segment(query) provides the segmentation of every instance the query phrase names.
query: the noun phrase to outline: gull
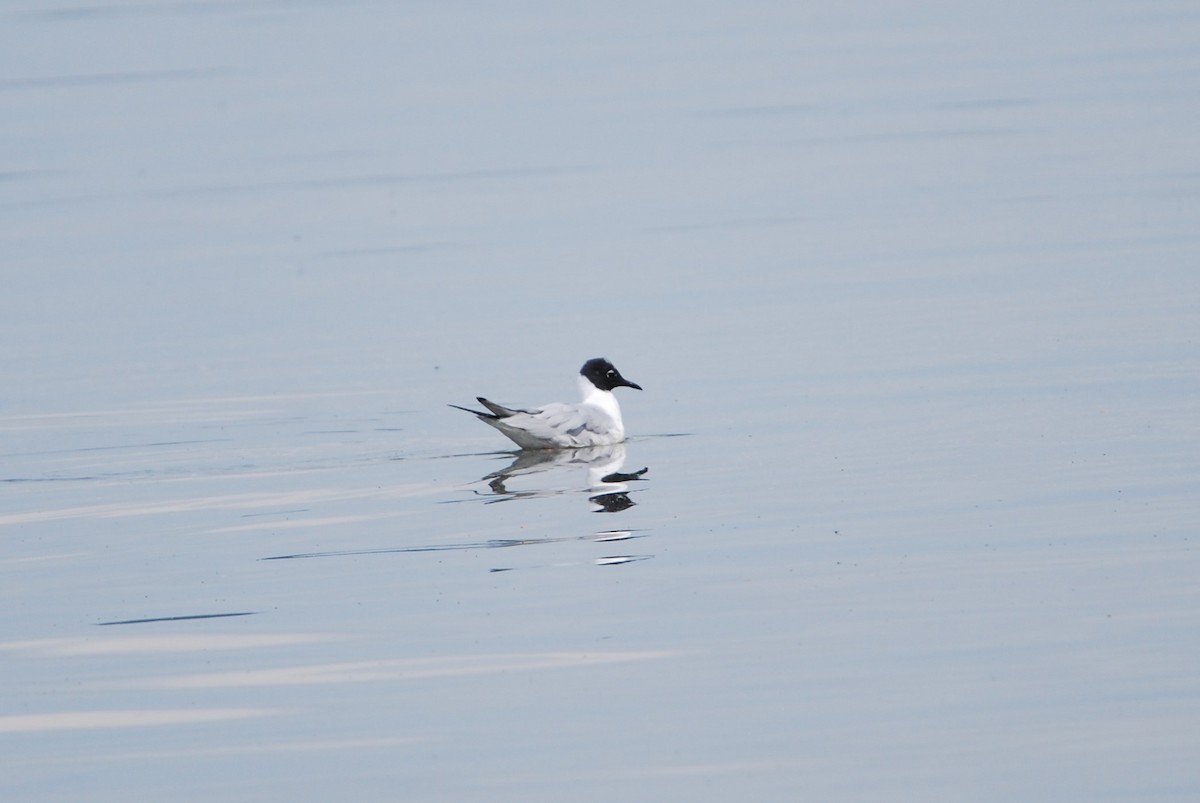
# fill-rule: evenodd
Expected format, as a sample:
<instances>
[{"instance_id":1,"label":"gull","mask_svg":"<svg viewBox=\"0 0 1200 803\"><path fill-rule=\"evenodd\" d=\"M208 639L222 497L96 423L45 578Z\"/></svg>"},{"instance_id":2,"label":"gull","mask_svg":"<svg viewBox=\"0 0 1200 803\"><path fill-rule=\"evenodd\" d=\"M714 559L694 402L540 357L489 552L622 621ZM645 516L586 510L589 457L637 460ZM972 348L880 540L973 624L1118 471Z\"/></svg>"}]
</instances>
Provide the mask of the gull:
<instances>
[{"instance_id":1,"label":"gull","mask_svg":"<svg viewBox=\"0 0 1200 803\"><path fill-rule=\"evenodd\" d=\"M449 406L472 413L485 423L495 428L523 449L567 449L607 445L623 442L625 435L620 407L612 391L621 386L642 390L640 386L625 379L607 358L594 358L586 362L580 370L578 380L582 401L577 404L553 403L530 409L507 408L479 396L477 400L488 412L479 411L456 405Z\"/></svg>"}]
</instances>

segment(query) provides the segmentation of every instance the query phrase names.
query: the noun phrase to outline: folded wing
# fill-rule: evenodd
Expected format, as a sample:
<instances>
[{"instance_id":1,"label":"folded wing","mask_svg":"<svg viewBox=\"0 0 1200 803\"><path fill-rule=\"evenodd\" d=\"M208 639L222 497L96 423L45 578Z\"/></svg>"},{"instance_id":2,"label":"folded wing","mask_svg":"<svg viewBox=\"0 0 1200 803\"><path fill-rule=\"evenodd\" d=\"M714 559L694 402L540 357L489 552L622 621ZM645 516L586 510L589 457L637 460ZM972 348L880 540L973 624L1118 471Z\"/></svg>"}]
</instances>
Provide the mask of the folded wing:
<instances>
[{"instance_id":1,"label":"folded wing","mask_svg":"<svg viewBox=\"0 0 1200 803\"><path fill-rule=\"evenodd\" d=\"M612 442L613 420L601 410L589 405L549 404L539 409L526 411L514 411L510 414L489 422L523 448L570 447L592 446ZM499 414L491 405L485 405L491 410Z\"/></svg>"}]
</instances>

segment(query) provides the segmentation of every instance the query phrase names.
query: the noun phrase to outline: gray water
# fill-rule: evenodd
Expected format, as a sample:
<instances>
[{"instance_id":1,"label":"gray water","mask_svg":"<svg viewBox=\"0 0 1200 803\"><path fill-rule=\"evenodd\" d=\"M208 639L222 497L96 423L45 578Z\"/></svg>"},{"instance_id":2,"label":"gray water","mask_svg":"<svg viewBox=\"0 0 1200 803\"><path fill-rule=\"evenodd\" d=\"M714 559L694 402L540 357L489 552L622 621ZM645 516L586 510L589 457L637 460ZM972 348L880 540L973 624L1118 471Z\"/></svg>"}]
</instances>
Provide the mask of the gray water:
<instances>
[{"instance_id":1,"label":"gray water","mask_svg":"<svg viewBox=\"0 0 1200 803\"><path fill-rule=\"evenodd\" d=\"M1195 800L1200 797L1200 492L1200 270L1200 9L1194 3L800 4L447 4L231 2L24 2L0 9L0 481L0 795L6 800ZM572 398L579 364L604 354L646 392L619 391L631 440L620 449L520 462L500 435L450 407L482 395L521 406Z\"/></svg>"}]
</instances>

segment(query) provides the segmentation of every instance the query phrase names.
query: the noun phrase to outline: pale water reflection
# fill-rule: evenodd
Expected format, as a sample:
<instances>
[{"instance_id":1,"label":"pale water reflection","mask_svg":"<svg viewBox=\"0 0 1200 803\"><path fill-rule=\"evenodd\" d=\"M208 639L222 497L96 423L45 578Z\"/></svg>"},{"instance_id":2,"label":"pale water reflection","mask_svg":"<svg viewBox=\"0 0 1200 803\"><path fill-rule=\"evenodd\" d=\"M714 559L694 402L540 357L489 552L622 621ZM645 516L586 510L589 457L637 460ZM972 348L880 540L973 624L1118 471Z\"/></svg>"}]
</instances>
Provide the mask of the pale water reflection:
<instances>
[{"instance_id":1,"label":"pale water reflection","mask_svg":"<svg viewBox=\"0 0 1200 803\"><path fill-rule=\"evenodd\" d=\"M445 500L442 504L459 504L481 501L485 504L522 500L575 499L586 502L591 512L618 513L629 510L636 504L630 496L632 484L644 482L648 467L629 472L622 471L627 459L626 445L622 444L564 450L531 450L456 456L460 458L512 459L506 467L485 474L477 483L486 485L488 490L470 489L467 496ZM503 549L575 542L610 543L648 537L648 529L628 527L620 529L611 528L574 535L560 535L429 544L412 544L275 555L261 560L280 560L474 550ZM618 565L649 559L654 555L606 555L590 560L593 565ZM510 571L515 567L491 568L491 572ZM557 566L580 565L576 562L552 564ZM517 482L522 487L517 491L508 486Z\"/></svg>"},{"instance_id":2,"label":"pale water reflection","mask_svg":"<svg viewBox=\"0 0 1200 803\"><path fill-rule=\"evenodd\" d=\"M567 450L524 450L517 452L511 464L482 477L495 497L486 503L532 498L554 494L586 492L590 501L598 506L598 511L615 512L634 506L628 494L631 484L641 481L648 472L648 467L631 472L622 472L627 458L625 443ZM523 490L513 490L508 486L518 479ZM584 479L570 482L582 474Z\"/></svg>"}]
</instances>

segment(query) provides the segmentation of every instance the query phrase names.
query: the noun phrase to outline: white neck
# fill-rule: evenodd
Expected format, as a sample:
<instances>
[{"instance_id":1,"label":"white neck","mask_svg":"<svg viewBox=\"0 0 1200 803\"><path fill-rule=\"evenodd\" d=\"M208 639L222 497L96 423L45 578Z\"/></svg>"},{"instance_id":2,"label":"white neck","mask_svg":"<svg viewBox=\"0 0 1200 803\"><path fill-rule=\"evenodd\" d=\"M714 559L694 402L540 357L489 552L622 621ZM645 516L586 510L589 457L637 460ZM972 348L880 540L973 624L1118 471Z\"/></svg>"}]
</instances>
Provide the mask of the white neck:
<instances>
[{"instance_id":1,"label":"white neck","mask_svg":"<svg viewBox=\"0 0 1200 803\"><path fill-rule=\"evenodd\" d=\"M586 378L580 375L578 381L583 403L597 407L612 418L619 429L624 430L620 408L615 395L611 392L598 389Z\"/></svg>"}]
</instances>

